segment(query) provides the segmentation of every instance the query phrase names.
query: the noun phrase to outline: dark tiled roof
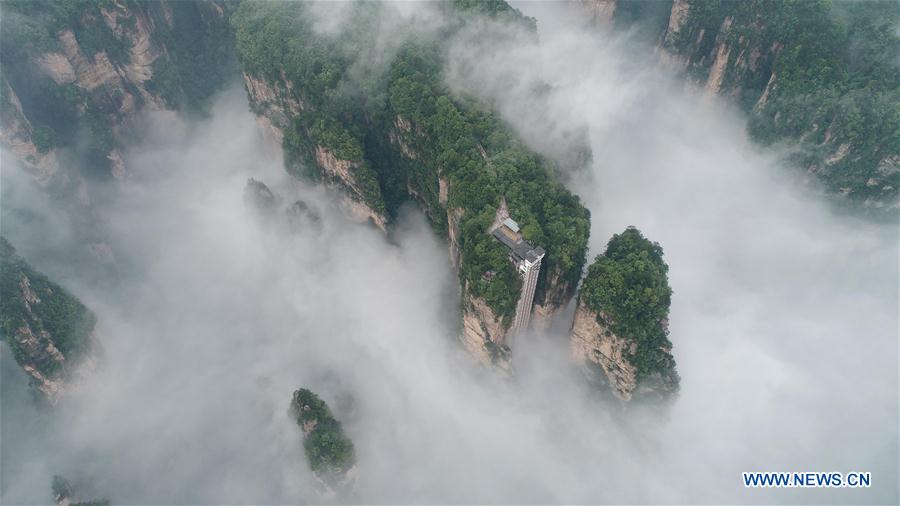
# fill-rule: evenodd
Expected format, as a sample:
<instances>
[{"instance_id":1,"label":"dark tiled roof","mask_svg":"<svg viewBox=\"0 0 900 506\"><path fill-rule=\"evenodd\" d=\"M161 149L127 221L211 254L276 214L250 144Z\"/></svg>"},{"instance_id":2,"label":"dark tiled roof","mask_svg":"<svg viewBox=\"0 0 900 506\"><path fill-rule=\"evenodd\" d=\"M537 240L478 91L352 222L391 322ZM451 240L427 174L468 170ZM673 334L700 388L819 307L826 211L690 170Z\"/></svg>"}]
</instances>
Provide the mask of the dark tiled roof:
<instances>
[{"instance_id":1,"label":"dark tiled roof","mask_svg":"<svg viewBox=\"0 0 900 506\"><path fill-rule=\"evenodd\" d=\"M492 235L502 243L509 248L516 259L521 260L526 259L533 250L535 251L540 250L539 254L543 254L543 249L539 248L535 249L532 245L522 239L518 234L505 232L509 229L502 225L492 232ZM518 239L514 239L510 236L516 236Z\"/></svg>"}]
</instances>

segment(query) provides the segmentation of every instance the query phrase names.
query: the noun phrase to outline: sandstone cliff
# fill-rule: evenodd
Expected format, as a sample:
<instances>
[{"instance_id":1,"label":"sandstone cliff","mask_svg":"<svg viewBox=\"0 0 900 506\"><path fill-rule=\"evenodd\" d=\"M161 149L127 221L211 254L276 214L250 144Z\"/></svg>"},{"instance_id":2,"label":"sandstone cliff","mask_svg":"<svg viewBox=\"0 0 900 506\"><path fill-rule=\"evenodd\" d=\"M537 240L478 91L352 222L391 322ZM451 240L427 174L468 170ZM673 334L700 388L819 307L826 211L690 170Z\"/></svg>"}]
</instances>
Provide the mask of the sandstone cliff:
<instances>
[{"instance_id":1,"label":"sandstone cliff","mask_svg":"<svg viewBox=\"0 0 900 506\"><path fill-rule=\"evenodd\" d=\"M5 239L0 238L0 256L2 260L2 281L0 291L0 331L17 362L30 377L30 383L50 404L55 404L68 387L76 381L80 373L91 367L95 346L92 336L95 320L94 315L76 298L28 265Z\"/></svg>"},{"instance_id":2,"label":"sandstone cliff","mask_svg":"<svg viewBox=\"0 0 900 506\"><path fill-rule=\"evenodd\" d=\"M571 354L573 361L582 366L587 375L600 384L608 387L615 397L626 402L633 398L646 400L666 398L677 390L677 378L659 371L655 371L638 381L637 370L633 358L637 350L637 342L615 335L604 321L603 315L590 310L583 304L579 304L574 317L571 333ZM671 349L660 349L662 353L671 354Z\"/></svg>"},{"instance_id":3,"label":"sandstone cliff","mask_svg":"<svg viewBox=\"0 0 900 506\"><path fill-rule=\"evenodd\" d=\"M251 103L251 107L258 116L260 125L269 132L277 143L284 144L285 130L294 143L294 150L286 155L286 162L295 174L322 180L331 187L339 190L342 205L349 215L360 221L368 221L386 232L387 215L379 205L380 195L374 203L361 178L361 174L369 170L362 160L343 159L330 147L317 143L309 129L302 125L301 118L308 107L302 97L302 90L282 73L273 83L261 76L256 76L248 72L243 73L244 83ZM311 166L315 166L316 172L311 174Z\"/></svg>"},{"instance_id":4,"label":"sandstone cliff","mask_svg":"<svg viewBox=\"0 0 900 506\"><path fill-rule=\"evenodd\" d=\"M483 300L472 295L467 286L462 289L463 299L462 303L463 315L463 325L461 338L466 349L483 365L494 365L504 370L509 370L511 355L511 350L507 339L510 328L509 323L504 323Z\"/></svg>"},{"instance_id":5,"label":"sandstone cliff","mask_svg":"<svg viewBox=\"0 0 900 506\"><path fill-rule=\"evenodd\" d=\"M3 5L2 96L0 100L1 144L29 170L40 185L62 190L61 196L73 196L96 178L125 178L129 172L120 150L132 131L134 118L142 110L200 108L202 100L223 85L229 67L228 29L223 6L216 2L159 2L149 3L115 0L110 2L73 4L65 7L42 2ZM214 38L221 50L196 56L213 45ZM82 199L90 197L90 191L81 191ZM204 65L196 64L203 57Z\"/></svg>"},{"instance_id":6,"label":"sandstone cliff","mask_svg":"<svg viewBox=\"0 0 900 506\"><path fill-rule=\"evenodd\" d=\"M891 3L763 2L703 2L695 0L673 0L665 31L657 39L665 56L710 94L725 95L748 112L750 135L764 143L787 141L799 147L789 160L807 171L807 178L823 181L829 191L843 196L877 216L889 216L900 207L900 145L896 140L896 117L900 91L897 87L898 69L889 56L894 54L899 40L895 29L900 13Z\"/></svg>"},{"instance_id":7,"label":"sandstone cliff","mask_svg":"<svg viewBox=\"0 0 900 506\"><path fill-rule=\"evenodd\" d=\"M466 282L460 286L462 317L462 326L460 338L466 350L482 364L486 366L495 365L504 370L509 370L511 355L511 349L507 339L511 322L504 322L487 304L484 300L472 294ZM449 209L447 217L447 232L450 263L454 269L459 269L460 256L459 243L459 224L463 213L463 209ZM446 195L449 184L441 178L438 189L442 195ZM441 197L441 204L446 206L446 197Z\"/></svg>"},{"instance_id":8,"label":"sandstone cliff","mask_svg":"<svg viewBox=\"0 0 900 506\"><path fill-rule=\"evenodd\" d=\"M725 14L711 26L701 24L693 18L699 15L697 6L693 11L690 0L675 0L672 5L667 26L661 38L661 46L673 56L675 61L701 83L707 92L726 94L739 99L742 95L765 94L765 89L747 88L748 83L770 83L774 62L784 45L775 40L770 44L765 44L757 37L747 35L745 27L739 26L744 20L739 20L736 26L734 14Z\"/></svg>"}]
</instances>

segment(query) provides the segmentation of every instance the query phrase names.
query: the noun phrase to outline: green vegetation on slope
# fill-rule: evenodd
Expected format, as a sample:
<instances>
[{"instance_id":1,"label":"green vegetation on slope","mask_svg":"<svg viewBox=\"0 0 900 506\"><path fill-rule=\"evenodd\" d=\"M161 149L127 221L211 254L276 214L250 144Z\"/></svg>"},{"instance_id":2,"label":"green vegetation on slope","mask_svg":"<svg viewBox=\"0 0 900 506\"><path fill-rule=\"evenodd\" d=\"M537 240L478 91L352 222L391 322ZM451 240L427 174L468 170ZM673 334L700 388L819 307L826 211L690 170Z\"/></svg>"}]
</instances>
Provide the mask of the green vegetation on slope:
<instances>
[{"instance_id":1,"label":"green vegetation on slope","mask_svg":"<svg viewBox=\"0 0 900 506\"><path fill-rule=\"evenodd\" d=\"M45 354L46 347L51 343L65 358L68 364L76 361L90 348L90 334L95 324L95 316L75 297L40 273L34 270L26 261L16 254L15 250L5 238L0 237L0 332L10 347L17 362L20 366L30 365L49 378L57 377L62 371L61 364ZM39 344L37 348L24 347L14 338L23 327L38 339ZM37 300L27 300L32 293Z\"/></svg>"},{"instance_id":2,"label":"green vegetation on slope","mask_svg":"<svg viewBox=\"0 0 900 506\"><path fill-rule=\"evenodd\" d=\"M154 61L151 80L147 84L148 92L161 95L170 109L206 112L210 104L210 99L237 72L233 61L233 36L229 26L218 13L213 4L203 6L191 1L175 1L168 4L172 26L168 26L165 11L153 7L152 3L146 6L158 29L155 35L158 42L166 48L166 53ZM225 2L221 4L226 17L231 4Z\"/></svg>"},{"instance_id":3,"label":"green vegetation on slope","mask_svg":"<svg viewBox=\"0 0 900 506\"><path fill-rule=\"evenodd\" d=\"M732 47L724 76L723 90L740 89L742 105L751 113L750 133L763 144L786 140L799 140L804 149L795 159L801 166L813 168L832 191L848 193L849 197L858 201L869 200L894 203L900 188L900 171L896 168L900 155L900 67L896 63L900 42L896 28L900 22L900 12L895 1L831 2L824 0L754 0L743 2L716 0L691 0L687 17L673 44L675 51L690 58L692 72L704 77L713 61L717 35ZM756 106L774 72L776 77L763 105ZM723 35L719 29L727 16L732 18L731 28ZM841 145L848 145L848 154L837 160L834 156ZM748 64L754 53L760 59Z\"/></svg>"},{"instance_id":4,"label":"green vegetation on slope","mask_svg":"<svg viewBox=\"0 0 900 506\"><path fill-rule=\"evenodd\" d=\"M159 95L170 108L203 111L211 94L222 87L234 70L231 53L233 45L228 24L215 3L185 2L112 2L108 0L23 1L13 0L0 3L0 69L4 81L15 93L32 128L33 143L43 153L52 148L70 148L71 162L89 176L109 177L110 163L106 156L117 145L116 130L123 126L123 116L141 107L144 97L129 80L124 80L122 86L106 84L87 88L75 83L57 84L37 62L46 53L65 54L59 35L65 31L71 31L86 64L95 64L100 53L104 53L115 71L111 80L118 81L118 75L128 75L124 69L132 63L132 46L138 42L137 23L144 23L150 32L151 45L161 52L152 64L152 78L144 84L150 93ZM5 118L12 107L8 91L5 86L0 90ZM104 13L117 21L114 31ZM137 103L129 104L126 94Z\"/></svg>"},{"instance_id":5,"label":"green vegetation on slope","mask_svg":"<svg viewBox=\"0 0 900 506\"><path fill-rule=\"evenodd\" d=\"M667 320L672 292L667 279L668 266L663 260L663 250L659 244L648 240L636 228L630 227L622 233L614 235L610 241L604 254L597 256L581 286L580 299L591 310L596 312L598 321L608 327L615 335L636 343L636 349L631 361L636 368L638 381L656 372L665 378L675 377L675 364L670 352L672 345L668 338Z\"/></svg>"},{"instance_id":6,"label":"green vegetation on slope","mask_svg":"<svg viewBox=\"0 0 900 506\"><path fill-rule=\"evenodd\" d=\"M310 390L303 388L294 392L290 407L290 414L305 433L304 444L305 454L313 471L325 473L326 476L345 473L355 464L355 455L352 441L345 435L340 423L334 417L326 403Z\"/></svg>"},{"instance_id":7,"label":"green vegetation on slope","mask_svg":"<svg viewBox=\"0 0 900 506\"><path fill-rule=\"evenodd\" d=\"M412 198L423 207L436 230L446 235L448 212L461 211L459 244L462 276L472 294L483 297L496 314L509 319L513 314L521 281L507 259L508 252L486 232L503 197L528 240L545 248L547 255L538 290L538 301L548 286L548 272L559 278L555 282L575 287L583 265L589 229L589 215L578 199L554 180L555 165L527 149L502 122L481 105L452 95L442 81L445 42L467 19L480 13L520 21L525 30L533 29L533 22L502 3L459 2L439 5L453 20L446 30L434 36L419 34L402 40L396 53L386 65L361 73L357 67L366 64L356 59L361 48L372 47L382 17L391 13L381 6L366 3L354 6L352 14L344 14L350 25L336 35L315 32L307 5L300 3L243 2L232 18L236 33L238 55L244 70L273 84L289 80L293 85L291 92L305 107L285 134L284 145L287 163L312 165L313 147L320 144L358 164L353 176L367 189L365 202L375 209L393 215L402 204ZM439 178L449 183L448 203L440 202ZM497 273L490 282L481 279L488 270Z\"/></svg>"}]
</instances>

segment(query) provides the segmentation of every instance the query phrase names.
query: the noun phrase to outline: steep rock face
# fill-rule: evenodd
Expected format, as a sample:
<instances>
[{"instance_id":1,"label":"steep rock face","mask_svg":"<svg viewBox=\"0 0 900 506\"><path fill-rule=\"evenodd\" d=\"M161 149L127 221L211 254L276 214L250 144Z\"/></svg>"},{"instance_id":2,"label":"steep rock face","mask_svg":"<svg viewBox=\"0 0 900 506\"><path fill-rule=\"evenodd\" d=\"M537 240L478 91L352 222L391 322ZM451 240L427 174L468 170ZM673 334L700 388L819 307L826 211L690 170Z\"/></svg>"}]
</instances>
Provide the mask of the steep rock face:
<instances>
[{"instance_id":1,"label":"steep rock face","mask_svg":"<svg viewBox=\"0 0 900 506\"><path fill-rule=\"evenodd\" d=\"M679 34L686 20L689 9L689 0L674 0L671 9L669 19L664 38L665 43L670 45L674 43L676 38Z\"/></svg>"},{"instance_id":2,"label":"steep rock face","mask_svg":"<svg viewBox=\"0 0 900 506\"><path fill-rule=\"evenodd\" d=\"M51 2L4 3L2 63L3 79L0 113L3 129L0 141L32 173L39 184L63 190L61 195L90 194L77 190L96 178L124 178L128 171L120 149L132 130L135 115L143 110L202 108L202 100L222 85L229 68L228 29L223 8L215 2L136 2L117 0L108 2L59 4ZM196 53L203 53L215 38L220 49L202 54L204 64L198 66ZM66 170L60 171L59 158L64 157Z\"/></svg>"},{"instance_id":3,"label":"steep rock face","mask_svg":"<svg viewBox=\"0 0 900 506\"><path fill-rule=\"evenodd\" d=\"M672 3L668 24L661 40L661 46L674 56L676 61L687 70L693 78L701 82L707 92L727 94L739 98L743 95L750 95L763 91L749 88L769 79L776 59L783 46L776 42L765 47L756 37L733 32L746 32L745 27L739 25L747 20L742 17L736 22L735 15L724 13L714 25L709 22L702 25L697 21L699 7L693 7L691 0L677 0Z\"/></svg>"},{"instance_id":4,"label":"steep rock face","mask_svg":"<svg viewBox=\"0 0 900 506\"><path fill-rule=\"evenodd\" d=\"M556 270L547 274L548 279L547 288L540 293L540 297L536 297L533 311L532 324L537 330L546 330L549 326L551 322L566 306L575 294L576 283L562 281L560 271Z\"/></svg>"},{"instance_id":5,"label":"steep rock face","mask_svg":"<svg viewBox=\"0 0 900 506\"><path fill-rule=\"evenodd\" d=\"M577 308L572 325L570 346L572 360L583 366L586 373L594 379L607 386L618 399L627 402L633 400L663 400L677 391L678 383L677 377L662 371L654 371L638 379L638 371L633 358L637 350L637 342L618 336L612 332L608 324L601 322L608 321L608 316L591 310L582 303ZM671 348L665 348L658 351L671 356Z\"/></svg>"},{"instance_id":6,"label":"steep rock face","mask_svg":"<svg viewBox=\"0 0 900 506\"><path fill-rule=\"evenodd\" d=\"M510 325L503 322L483 300L474 296L469 291L467 286L463 290L463 326L461 338L466 349L480 362L484 365L495 365L505 370L509 370L511 350L507 342Z\"/></svg>"},{"instance_id":7,"label":"steep rock face","mask_svg":"<svg viewBox=\"0 0 900 506\"><path fill-rule=\"evenodd\" d=\"M95 323L95 317L79 300L38 272L33 270L5 239L0 238L0 256L2 260L2 268L0 288L0 329L17 362L30 377L30 382L51 404L55 403L87 363L94 346L91 334Z\"/></svg>"},{"instance_id":8,"label":"steep rock face","mask_svg":"<svg viewBox=\"0 0 900 506\"><path fill-rule=\"evenodd\" d=\"M571 355L575 362L583 366L586 372L621 400L626 402L636 398L649 400L666 398L678 391L679 379L672 354L672 345L668 338L668 317L671 292L666 275L668 268L662 258L662 248L656 243L650 243L636 228L630 227L622 233L613 236L604 254L597 257L584 280L571 330Z\"/></svg>"},{"instance_id":9,"label":"steep rock face","mask_svg":"<svg viewBox=\"0 0 900 506\"><path fill-rule=\"evenodd\" d=\"M0 143L14 155L32 175L41 186L46 186L59 171L59 163L55 149L45 150L39 149L34 143L35 130L24 113L20 102L15 92L3 78L2 83L4 91L0 112L3 127L0 131Z\"/></svg>"},{"instance_id":10,"label":"steep rock face","mask_svg":"<svg viewBox=\"0 0 900 506\"><path fill-rule=\"evenodd\" d=\"M258 78L244 71L242 74L251 104L251 108L261 117L266 119L270 127L280 143L284 136L284 130L291 127L291 117L299 115L304 108L303 103L291 93L294 88L293 83L285 77L281 76L276 83L270 84L263 78Z\"/></svg>"},{"instance_id":11,"label":"steep rock face","mask_svg":"<svg viewBox=\"0 0 900 506\"><path fill-rule=\"evenodd\" d=\"M900 206L900 165L900 143L897 139L900 88L896 87L900 72L892 58L900 41L895 28L900 19L900 13L891 2L830 3L826 2L705 2L698 0L674 0L665 29L657 38L665 54L709 93L728 96L749 113L749 133L763 144L786 141L801 147L791 157L791 161L824 183L829 191L838 194L876 216L892 216Z\"/></svg>"},{"instance_id":12,"label":"steep rock face","mask_svg":"<svg viewBox=\"0 0 900 506\"><path fill-rule=\"evenodd\" d=\"M264 128L271 132L278 143L284 143L285 131L289 131L289 137L297 142L296 149L306 155L299 158L288 157L288 162L296 173L309 175L309 165L315 166L318 172L312 176L323 179L330 186L343 190L341 194L343 207L351 216L360 221L369 221L382 230L386 230L387 218L383 210L372 204L370 197L357 176L366 169L360 160L350 160L341 158L333 149L315 142L309 129L303 126L300 120L306 108L300 89L281 71L278 78L270 83L265 77L244 71L243 76L246 89L251 102L251 108L257 113Z\"/></svg>"},{"instance_id":13,"label":"steep rock face","mask_svg":"<svg viewBox=\"0 0 900 506\"><path fill-rule=\"evenodd\" d=\"M339 186L349 193L351 199L343 201L352 216L363 221L369 220L382 230L386 231L386 217L365 203L364 193L357 181L355 174L360 170L360 162L341 159L336 156L333 151L318 144L315 148L315 159L318 166L322 169L329 180L338 182Z\"/></svg>"},{"instance_id":14,"label":"steep rock face","mask_svg":"<svg viewBox=\"0 0 900 506\"><path fill-rule=\"evenodd\" d=\"M637 385L635 368L630 362L628 357L635 352L635 345L615 335L604 325L599 322L598 314L590 310L583 304L579 304L574 317L571 333L571 354L574 361L587 367L592 364L601 368L606 383L617 397L625 401L629 401Z\"/></svg>"}]
</instances>

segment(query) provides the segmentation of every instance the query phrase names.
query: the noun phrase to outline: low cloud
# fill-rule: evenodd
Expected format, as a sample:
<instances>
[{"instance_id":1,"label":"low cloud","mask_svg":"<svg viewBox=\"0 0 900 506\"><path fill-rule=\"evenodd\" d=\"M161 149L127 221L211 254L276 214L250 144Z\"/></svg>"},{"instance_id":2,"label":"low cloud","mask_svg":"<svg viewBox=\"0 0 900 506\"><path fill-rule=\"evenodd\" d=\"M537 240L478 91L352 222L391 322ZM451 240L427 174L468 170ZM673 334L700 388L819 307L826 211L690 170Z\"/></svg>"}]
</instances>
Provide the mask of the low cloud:
<instances>
[{"instance_id":1,"label":"low cloud","mask_svg":"<svg viewBox=\"0 0 900 506\"><path fill-rule=\"evenodd\" d=\"M637 63L627 41L601 31L546 30L538 46L525 42L503 56L464 40L452 51L447 75L454 89L491 100L524 138L549 155L571 125L585 125L594 160L589 170L570 174L571 186L592 212L591 256L602 251L609 236L633 224L664 247L674 291L670 335L683 384L680 396L668 409L623 409L598 401L568 361L567 327L521 338L514 345L515 378L505 380L472 365L458 343L458 289L445 246L412 206L403 212L392 238L343 217L334 194L290 179L277 152L267 148L240 88L220 97L209 120L197 123L149 115L141 141L125 153L132 176L98 205L104 235L115 256L116 284L97 285L87 270L71 273L64 234L38 265L50 274L70 272L65 283L98 313L104 365L54 415L36 412L7 348L3 348L2 503L48 503L50 475L61 474L116 503L259 504L318 502L303 454L300 431L286 413L293 389L307 385L329 401L356 444L360 469L358 501L369 503L749 503L888 503L898 501L897 233L895 228L835 214L770 154L747 140L740 115L718 101L694 94L652 62ZM746 490L740 482L741 470L872 471L873 488L836 490ZM320 212L323 226L289 231L278 216L263 220L244 205L242 192L249 177L266 182L287 206L299 198ZM13 212L26 202L6 194L27 184L4 164L3 226L26 253L37 253L50 225L22 226ZM522 6L543 27L572 26L539 3ZM547 83L550 90L535 95L533 83ZM45 223L67 223L52 216Z\"/></svg>"}]
</instances>

